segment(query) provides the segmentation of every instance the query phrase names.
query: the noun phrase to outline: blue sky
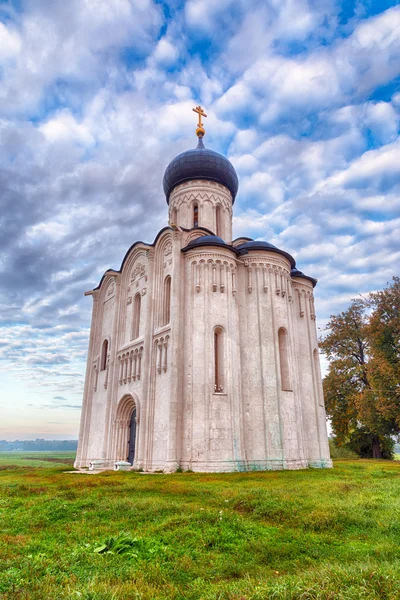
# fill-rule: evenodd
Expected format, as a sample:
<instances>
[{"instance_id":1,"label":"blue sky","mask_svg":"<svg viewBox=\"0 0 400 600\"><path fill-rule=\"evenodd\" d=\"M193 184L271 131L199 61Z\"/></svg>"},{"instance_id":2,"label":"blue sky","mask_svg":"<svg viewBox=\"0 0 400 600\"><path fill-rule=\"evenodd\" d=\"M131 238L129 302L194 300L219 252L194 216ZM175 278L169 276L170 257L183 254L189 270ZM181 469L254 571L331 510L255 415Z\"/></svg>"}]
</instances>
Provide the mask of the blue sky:
<instances>
[{"instance_id":1,"label":"blue sky","mask_svg":"<svg viewBox=\"0 0 400 600\"><path fill-rule=\"evenodd\" d=\"M292 253L300 269L320 280L315 292L319 328L323 328L329 316L345 308L353 297L383 288L398 271L400 228L400 5L391 1L277 0L175 0L154 2L150 0L23 0L0 2L0 324L0 439L77 437L92 301L82 293L95 287L106 268L118 268L127 248L138 239L151 242L167 221L167 209L161 186L164 169L176 154L195 145L195 116L190 109L200 103L207 111L205 145L226 154L237 169L241 185L235 206L234 235L265 239Z\"/></svg>"}]
</instances>

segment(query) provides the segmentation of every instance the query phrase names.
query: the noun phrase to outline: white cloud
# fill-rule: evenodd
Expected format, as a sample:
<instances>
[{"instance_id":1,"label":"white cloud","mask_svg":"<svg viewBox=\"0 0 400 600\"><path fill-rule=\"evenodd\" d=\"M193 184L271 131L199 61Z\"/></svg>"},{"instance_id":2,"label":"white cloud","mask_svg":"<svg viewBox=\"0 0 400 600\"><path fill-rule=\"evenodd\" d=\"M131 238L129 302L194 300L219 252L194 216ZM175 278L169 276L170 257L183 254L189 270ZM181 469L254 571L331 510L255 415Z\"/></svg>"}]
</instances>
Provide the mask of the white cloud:
<instances>
[{"instance_id":1,"label":"white cloud","mask_svg":"<svg viewBox=\"0 0 400 600\"><path fill-rule=\"evenodd\" d=\"M0 22L0 62L6 61L15 56L20 52L21 46L21 39L17 32L7 28L4 24Z\"/></svg>"},{"instance_id":2,"label":"white cloud","mask_svg":"<svg viewBox=\"0 0 400 600\"><path fill-rule=\"evenodd\" d=\"M347 186L358 186L361 182L367 183L374 179L375 184L379 187L383 178L392 175L396 175L399 179L400 149L400 142L396 142L382 147L376 150L371 150L365 153L351 164L348 168L334 175L326 182L323 182L317 187L322 188L328 184Z\"/></svg>"},{"instance_id":3,"label":"white cloud","mask_svg":"<svg viewBox=\"0 0 400 600\"><path fill-rule=\"evenodd\" d=\"M213 0L190 0L185 4L184 11L187 26L196 30L212 30L218 25L217 16L225 13L232 7L237 9L242 2L236 2L236 7L235 6L235 0L220 0L216 2Z\"/></svg>"},{"instance_id":4,"label":"white cloud","mask_svg":"<svg viewBox=\"0 0 400 600\"><path fill-rule=\"evenodd\" d=\"M12 65L5 65L2 88L0 94L3 109L11 113L35 109L45 93L50 93L48 86L53 86L57 79L72 79L83 84L86 91L92 86L97 86L105 76L112 80L122 75L114 69L113 56L117 48L127 46L149 52L152 48L151 35L158 31L162 23L160 9L150 0L133 1L129 0L111 0L105 3L94 0L69 0L68 3L48 3L44 12L41 2L31 4L28 12L22 14L19 26L20 45L16 41L17 31L14 35L14 60ZM63 93L53 89L53 93Z\"/></svg>"},{"instance_id":5,"label":"white cloud","mask_svg":"<svg viewBox=\"0 0 400 600\"><path fill-rule=\"evenodd\" d=\"M178 56L178 50L175 45L168 40L162 37L158 43L153 54L153 57L156 62L162 65L170 66L177 60Z\"/></svg>"},{"instance_id":6,"label":"white cloud","mask_svg":"<svg viewBox=\"0 0 400 600\"><path fill-rule=\"evenodd\" d=\"M400 37L398 33L400 25L400 7L395 7L360 24L350 37L328 48L319 48L308 53L293 57L274 54L273 50L267 47L263 53L257 50L258 60L252 61L239 80L232 85L219 100L217 106L222 115L249 106L260 115L260 123L267 124L282 114L287 114L295 108L302 108L309 112L317 108L329 108L350 97L357 97L378 85L382 85L400 73Z\"/></svg>"},{"instance_id":7,"label":"white cloud","mask_svg":"<svg viewBox=\"0 0 400 600\"><path fill-rule=\"evenodd\" d=\"M387 143L394 140L398 134L399 124L399 115L396 111L391 103L387 102L379 102L377 103L368 103L365 108L365 123L371 130L375 138L381 143Z\"/></svg>"},{"instance_id":8,"label":"white cloud","mask_svg":"<svg viewBox=\"0 0 400 600\"><path fill-rule=\"evenodd\" d=\"M40 125L39 129L50 142L55 142L74 141L80 144L89 145L93 143L94 139L86 125L82 123L78 123L69 110L62 110L46 122Z\"/></svg>"}]
</instances>

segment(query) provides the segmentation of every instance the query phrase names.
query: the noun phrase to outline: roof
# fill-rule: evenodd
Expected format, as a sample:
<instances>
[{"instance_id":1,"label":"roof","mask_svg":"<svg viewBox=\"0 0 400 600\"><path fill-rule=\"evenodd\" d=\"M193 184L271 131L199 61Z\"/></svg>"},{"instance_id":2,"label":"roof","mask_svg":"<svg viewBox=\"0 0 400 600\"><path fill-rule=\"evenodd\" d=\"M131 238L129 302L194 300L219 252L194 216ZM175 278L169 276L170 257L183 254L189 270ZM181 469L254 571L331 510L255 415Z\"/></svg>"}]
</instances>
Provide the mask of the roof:
<instances>
[{"instance_id":1,"label":"roof","mask_svg":"<svg viewBox=\"0 0 400 600\"><path fill-rule=\"evenodd\" d=\"M177 156L171 161L166 170L164 175L163 184L164 191L168 204L170 194L176 186L186 181L197 179L203 179L216 182L221 184L228 188L232 195L232 202L234 202L239 186L238 178L235 169L228 159L222 155L210 149L205 148L201 137L196 148L185 151Z\"/></svg>"}]
</instances>

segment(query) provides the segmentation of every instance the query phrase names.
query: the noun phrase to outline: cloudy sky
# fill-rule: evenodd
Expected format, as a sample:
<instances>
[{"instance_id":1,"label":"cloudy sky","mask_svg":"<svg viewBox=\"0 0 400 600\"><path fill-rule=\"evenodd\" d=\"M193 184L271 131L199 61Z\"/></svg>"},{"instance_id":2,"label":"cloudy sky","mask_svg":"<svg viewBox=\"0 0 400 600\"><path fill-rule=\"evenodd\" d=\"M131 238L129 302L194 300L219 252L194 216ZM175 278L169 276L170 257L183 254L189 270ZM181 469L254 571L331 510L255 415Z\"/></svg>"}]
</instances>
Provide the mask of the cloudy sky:
<instances>
[{"instance_id":1,"label":"cloudy sky","mask_svg":"<svg viewBox=\"0 0 400 600\"><path fill-rule=\"evenodd\" d=\"M96 286L106 268L118 268L127 248L137 239L152 242L158 230L167 223L167 210L161 184L164 168L177 153L195 145L195 117L190 108L200 103L207 111L205 145L226 154L236 167L241 183L235 208L234 233L270 241L293 254L300 269L319 279L316 301L320 327L356 295L383 288L397 270L400 254L400 146L398 132L400 109L400 5L390 0L67 0L1 0L0 5L0 322L0 439L41 437L74 439L78 431L92 300L82 293Z\"/></svg>"}]
</instances>

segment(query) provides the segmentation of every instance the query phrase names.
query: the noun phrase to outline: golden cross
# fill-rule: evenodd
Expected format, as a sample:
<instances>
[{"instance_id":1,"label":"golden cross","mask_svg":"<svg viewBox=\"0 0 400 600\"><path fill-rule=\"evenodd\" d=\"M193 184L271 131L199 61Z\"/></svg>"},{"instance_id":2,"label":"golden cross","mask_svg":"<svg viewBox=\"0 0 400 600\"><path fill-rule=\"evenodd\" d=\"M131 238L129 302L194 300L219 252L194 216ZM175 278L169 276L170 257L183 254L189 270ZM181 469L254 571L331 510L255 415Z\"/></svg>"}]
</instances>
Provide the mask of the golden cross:
<instances>
[{"instance_id":1,"label":"golden cross","mask_svg":"<svg viewBox=\"0 0 400 600\"><path fill-rule=\"evenodd\" d=\"M201 117L207 117L207 116L201 106L196 106L198 107L191 109L198 114L198 126L199 128L203 128L203 124L201 120Z\"/></svg>"}]
</instances>

